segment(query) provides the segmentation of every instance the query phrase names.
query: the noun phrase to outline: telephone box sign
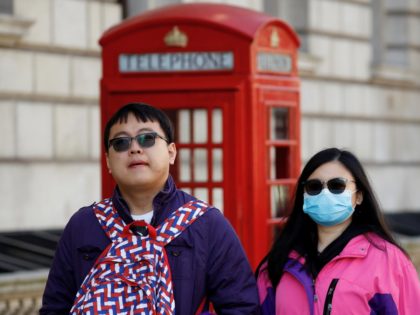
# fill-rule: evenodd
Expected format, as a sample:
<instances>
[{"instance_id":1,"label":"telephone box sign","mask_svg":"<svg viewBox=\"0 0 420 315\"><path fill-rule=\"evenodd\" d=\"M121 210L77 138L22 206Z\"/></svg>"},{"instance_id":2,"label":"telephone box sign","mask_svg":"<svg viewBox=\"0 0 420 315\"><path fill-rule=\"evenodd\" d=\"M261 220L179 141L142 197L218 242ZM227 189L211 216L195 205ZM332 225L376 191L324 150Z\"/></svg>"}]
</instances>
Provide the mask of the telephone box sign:
<instances>
[{"instance_id":1,"label":"telephone box sign","mask_svg":"<svg viewBox=\"0 0 420 315\"><path fill-rule=\"evenodd\" d=\"M264 72L264 71L284 73L290 73L292 70L292 59L290 55L283 54L277 53L259 52L257 56L257 70Z\"/></svg>"},{"instance_id":2,"label":"telephone box sign","mask_svg":"<svg viewBox=\"0 0 420 315\"><path fill-rule=\"evenodd\" d=\"M119 71L123 73L136 72L164 72L187 71L200 71L231 70L234 68L234 57L233 52L179 52L175 53L157 53L135 54L119 54Z\"/></svg>"}]
</instances>

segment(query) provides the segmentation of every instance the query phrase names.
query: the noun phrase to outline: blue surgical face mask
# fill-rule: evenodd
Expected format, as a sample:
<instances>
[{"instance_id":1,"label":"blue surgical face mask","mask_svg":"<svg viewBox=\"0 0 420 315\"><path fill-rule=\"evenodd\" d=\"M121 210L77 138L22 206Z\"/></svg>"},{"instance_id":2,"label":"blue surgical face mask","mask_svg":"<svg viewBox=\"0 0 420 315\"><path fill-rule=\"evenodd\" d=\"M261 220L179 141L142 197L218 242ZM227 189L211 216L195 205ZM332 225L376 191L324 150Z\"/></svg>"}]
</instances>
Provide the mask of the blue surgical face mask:
<instances>
[{"instance_id":1,"label":"blue surgical face mask","mask_svg":"<svg viewBox=\"0 0 420 315\"><path fill-rule=\"evenodd\" d=\"M303 212L309 215L313 221L322 226L333 226L341 223L348 219L353 214L354 210L352 203L352 191L346 190L340 194L333 194L325 187L318 195L309 195L304 192L304 197Z\"/></svg>"}]
</instances>

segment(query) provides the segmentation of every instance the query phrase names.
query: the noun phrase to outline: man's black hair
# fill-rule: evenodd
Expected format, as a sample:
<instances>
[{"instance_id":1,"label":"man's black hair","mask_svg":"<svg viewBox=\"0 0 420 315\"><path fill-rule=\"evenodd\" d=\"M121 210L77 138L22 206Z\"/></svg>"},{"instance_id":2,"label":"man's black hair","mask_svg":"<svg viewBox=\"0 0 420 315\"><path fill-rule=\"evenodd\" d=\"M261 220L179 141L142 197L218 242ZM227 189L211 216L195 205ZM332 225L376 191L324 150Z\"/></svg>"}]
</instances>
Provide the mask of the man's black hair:
<instances>
[{"instance_id":1,"label":"man's black hair","mask_svg":"<svg viewBox=\"0 0 420 315\"><path fill-rule=\"evenodd\" d=\"M165 134L164 136L168 140L168 144L174 142L174 131L173 126L170 120L166 114L161 110L157 108L147 104L143 103L129 103L120 108L109 120L106 125L104 131L104 143L105 151L108 152L109 146L109 141L110 131L113 126L118 123L126 123L128 119L129 114L133 114L139 121L145 122L149 121L158 122L160 126Z\"/></svg>"}]
</instances>

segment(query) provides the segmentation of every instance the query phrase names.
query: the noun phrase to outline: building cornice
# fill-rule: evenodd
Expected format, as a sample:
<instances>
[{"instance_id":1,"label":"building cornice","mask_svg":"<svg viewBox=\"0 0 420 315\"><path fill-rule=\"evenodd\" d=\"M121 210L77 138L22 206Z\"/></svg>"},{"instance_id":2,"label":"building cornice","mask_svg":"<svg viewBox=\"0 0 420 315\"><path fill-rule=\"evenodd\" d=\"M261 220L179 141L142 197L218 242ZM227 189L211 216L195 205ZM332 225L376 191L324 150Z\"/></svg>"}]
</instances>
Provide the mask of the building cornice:
<instances>
[{"instance_id":1,"label":"building cornice","mask_svg":"<svg viewBox=\"0 0 420 315\"><path fill-rule=\"evenodd\" d=\"M22 38L27 32L29 28L34 22L33 20L23 18L9 15L5 14L0 14L0 44L9 46L13 46L22 39Z\"/></svg>"}]
</instances>

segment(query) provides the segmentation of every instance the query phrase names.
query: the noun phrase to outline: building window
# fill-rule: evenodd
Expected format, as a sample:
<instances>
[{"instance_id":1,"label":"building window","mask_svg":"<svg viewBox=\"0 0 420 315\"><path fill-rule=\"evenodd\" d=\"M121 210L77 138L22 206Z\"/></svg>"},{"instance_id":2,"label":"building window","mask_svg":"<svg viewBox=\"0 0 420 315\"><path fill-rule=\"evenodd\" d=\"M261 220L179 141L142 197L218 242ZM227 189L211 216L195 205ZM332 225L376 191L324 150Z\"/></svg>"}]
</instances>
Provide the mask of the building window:
<instances>
[{"instance_id":1,"label":"building window","mask_svg":"<svg viewBox=\"0 0 420 315\"><path fill-rule=\"evenodd\" d=\"M0 3L0 14L13 14L13 0L1 0Z\"/></svg>"}]
</instances>

